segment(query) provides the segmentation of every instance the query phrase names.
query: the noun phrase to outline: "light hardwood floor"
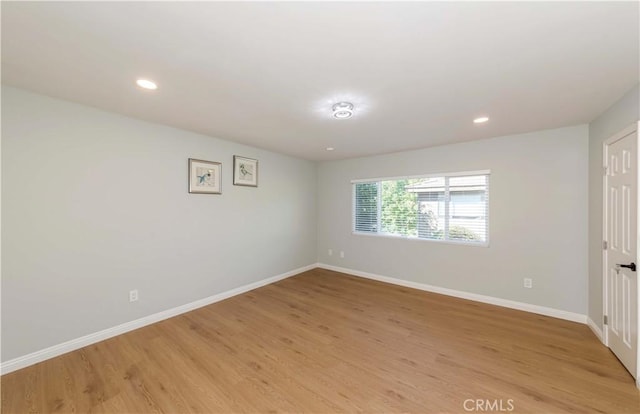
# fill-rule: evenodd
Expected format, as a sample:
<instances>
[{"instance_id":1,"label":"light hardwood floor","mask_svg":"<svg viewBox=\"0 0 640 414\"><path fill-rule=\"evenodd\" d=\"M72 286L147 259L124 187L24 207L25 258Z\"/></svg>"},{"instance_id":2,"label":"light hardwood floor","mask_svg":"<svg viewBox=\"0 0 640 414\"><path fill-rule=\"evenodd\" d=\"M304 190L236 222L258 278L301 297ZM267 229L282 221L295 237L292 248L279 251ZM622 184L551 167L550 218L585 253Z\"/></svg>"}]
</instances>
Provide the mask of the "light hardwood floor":
<instances>
[{"instance_id":1,"label":"light hardwood floor","mask_svg":"<svg viewBox=\"0 0 640 414\"><path fill-rule=\"evenodd\" d=\"M381 283L316 268L297 276L29 367L2 377L2 413L59 412L90 413L225 413L258 412L320 413L355 412L388 413L455 413L478 412L477 399L484 408L525 413L640 412L640 395L630 375L584 325Z\"/></svg>"}]
</instances>

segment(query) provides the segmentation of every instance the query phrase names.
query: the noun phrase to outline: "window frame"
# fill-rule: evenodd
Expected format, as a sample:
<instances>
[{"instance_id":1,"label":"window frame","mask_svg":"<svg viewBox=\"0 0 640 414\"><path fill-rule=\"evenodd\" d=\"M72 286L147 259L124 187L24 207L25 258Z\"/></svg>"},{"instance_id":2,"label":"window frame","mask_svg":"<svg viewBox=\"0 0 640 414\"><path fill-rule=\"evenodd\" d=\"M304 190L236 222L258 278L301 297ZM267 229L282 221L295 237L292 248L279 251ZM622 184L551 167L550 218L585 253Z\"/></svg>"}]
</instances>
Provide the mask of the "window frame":
<instances>
[{"instance_id":1,"label":"window frame","mask_svg":"<svg viewBox=\"0 0 640 414\"><path fill-rule=\"evenodd\" d=\"M490 186L489 182L489 178L491 174L491 170L475 170L473 171L461 171L441 173L433 173L416 175L384 177L361 179L354 179L350 181L352 196L352 203L351 208L352 216L351 231L352 235L372 237L379 237L400 240L407 240L438 243L480 247L489 247L490 243L490 203L491 197L489 191ZM425 179L439 177L449 177L473 176L476 175L485 175L488 177L487 182L487 191L488 199L486 205L486 240L481 242L472 242L463 240L437 239L422 238L415 236L405 236L405 235L365 232L356 230L356 184L369 183L373 182L378 183L384 181L394 181L408 179ZM450 199L446 204L448 209Z\"/></svg>"}]
</instances>

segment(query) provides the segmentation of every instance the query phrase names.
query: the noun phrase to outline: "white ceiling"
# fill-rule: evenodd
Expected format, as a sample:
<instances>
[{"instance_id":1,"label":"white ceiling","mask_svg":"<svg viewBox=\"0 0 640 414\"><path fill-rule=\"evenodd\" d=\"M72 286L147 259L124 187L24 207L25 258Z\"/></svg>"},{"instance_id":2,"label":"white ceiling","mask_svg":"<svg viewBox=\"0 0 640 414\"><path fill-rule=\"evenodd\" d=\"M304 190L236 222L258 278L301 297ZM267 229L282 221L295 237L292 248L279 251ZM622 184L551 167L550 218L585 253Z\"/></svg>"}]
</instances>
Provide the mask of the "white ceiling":
<instances>
[{"instance_id":1,"label":"white ceiling","mask_svg":"<svg viewBox=\"0 0 640 414\"><path fill-rule=\"evenodd\" d=\"M639 81L639 2L543 3L360 3L215 3L147 2L113 3L24 3L2 2L2 83L143 119L313 160L337 159L390 152L585 123L594 119ZM329 112L333 102L348 99L356 105L355 116L347 120L334 120ZM153 92L136 89L134 81L141 76L157 81L159 89ZM492 118L488 124L473 125L472 118L486 114ZM329 146L337 148L332 153L324 150Z\"/></svg>"}]
</instances>

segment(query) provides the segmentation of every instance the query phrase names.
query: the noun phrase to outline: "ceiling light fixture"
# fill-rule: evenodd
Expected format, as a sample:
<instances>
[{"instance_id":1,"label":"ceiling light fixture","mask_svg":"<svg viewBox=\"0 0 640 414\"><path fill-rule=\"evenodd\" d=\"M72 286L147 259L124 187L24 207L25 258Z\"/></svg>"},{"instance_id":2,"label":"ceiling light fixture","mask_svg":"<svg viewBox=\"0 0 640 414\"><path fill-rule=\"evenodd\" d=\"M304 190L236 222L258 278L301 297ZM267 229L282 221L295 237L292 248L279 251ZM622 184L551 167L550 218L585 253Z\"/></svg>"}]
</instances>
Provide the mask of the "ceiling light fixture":
<instances>
[{"instance_id":1,"label":"ceiling light fixture","mask_svg":"<svg viewBox=\"0 0 640 414\"><path fill-rule=\"evenodd\" d=\"M328 147L327 146L326 151L332 151L336 148L332 147Z\"/></svg>"},{"instance_id":2,"label":"ceiling light fixture","mask_svg":"<svg viewBox=\"0 0 640 414\"><path fill-rule=\"evenodd\" d=\"M149 80L143 79L138 79L136 82L137 85L142 88L152 90L156 90L158 85L154 82Z\"/></svg>"},{"instance_id":3,"label":"ceiling light fixture","mask_svg":"<svg viewBox=\"0 0 640 414\"><path fill-rule=\"evenodd\" d=\"M332 108L333 112L333 117L339 119L345 119L350 118L353 114L353 109L354 107L352 103L346 102L340 102L335 104L334 104Z\"/></svg>"},{"instance_id":4,"label":"ceiling light fixture","mask_svg":"<svg viewBox=\"0 0 640 414\"><path fill-rule=\"evenodd\" d=\"M477 124L482 123L488 122L489 118L485 116L482 117L479 117L473 120L473 122Z\"/></svg>"}]
</instances>

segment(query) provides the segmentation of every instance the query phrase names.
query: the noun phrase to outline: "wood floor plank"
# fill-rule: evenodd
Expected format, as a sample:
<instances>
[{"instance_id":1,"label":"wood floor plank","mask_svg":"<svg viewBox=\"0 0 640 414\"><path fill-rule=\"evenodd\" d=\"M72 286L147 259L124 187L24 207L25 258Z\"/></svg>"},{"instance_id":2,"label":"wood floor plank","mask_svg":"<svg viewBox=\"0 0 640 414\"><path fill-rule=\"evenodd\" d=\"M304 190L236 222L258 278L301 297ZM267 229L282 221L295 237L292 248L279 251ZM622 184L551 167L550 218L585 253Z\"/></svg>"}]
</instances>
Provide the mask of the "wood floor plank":
<instances>
[{"instance_id":1,"label":"wood floor plank","mask_svg":"<svg viewBox=\"0 0 640 414\"><path fill-rule=\"evenodd\" d=\"M523 413L640 413L640 394L631 376L585 325L368 280L321 269L316 269L226 300L87 347L1 377L1 413L337 413L342 412L401 413L465 413L472 403L493 404L490 409Z\"/></svg>"}]
</instances>

